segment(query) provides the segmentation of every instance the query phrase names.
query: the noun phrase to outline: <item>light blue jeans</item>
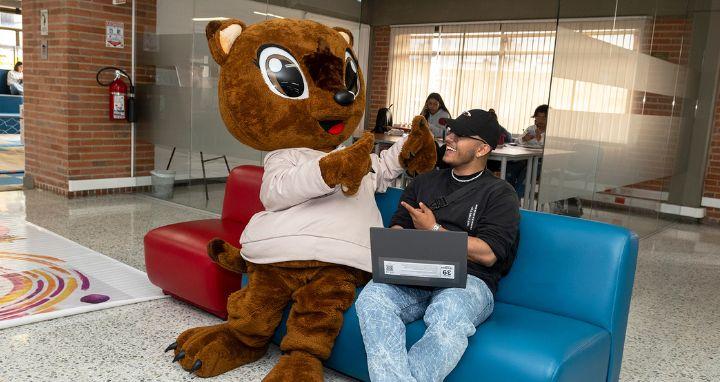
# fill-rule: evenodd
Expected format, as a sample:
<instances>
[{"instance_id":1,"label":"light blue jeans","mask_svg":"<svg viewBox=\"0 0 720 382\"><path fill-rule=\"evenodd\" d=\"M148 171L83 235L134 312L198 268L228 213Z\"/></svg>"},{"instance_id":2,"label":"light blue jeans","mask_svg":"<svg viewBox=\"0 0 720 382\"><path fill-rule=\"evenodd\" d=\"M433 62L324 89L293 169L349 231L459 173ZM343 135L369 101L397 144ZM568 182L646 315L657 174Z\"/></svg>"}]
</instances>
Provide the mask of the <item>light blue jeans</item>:
<instances>
[{"instance_id":1,"label":"light blue jeans","mask_svg":"<svg viewBox=\"0 0 720 382\"><path fill-rule=\"evenodd\" d=\"M362 291L355 304L368 360L369 375L373 382L409 382L442 381L456 366L468 346L468 338L475 333L475 328L489 317L493 310L494 302L492 293L485 283L477 277L468 275L466 288L449 288L430 290L412 287L370 282ZM406 351L405 324L424 318L427 329L423 337Z\"/></svg>"}]
</instances>

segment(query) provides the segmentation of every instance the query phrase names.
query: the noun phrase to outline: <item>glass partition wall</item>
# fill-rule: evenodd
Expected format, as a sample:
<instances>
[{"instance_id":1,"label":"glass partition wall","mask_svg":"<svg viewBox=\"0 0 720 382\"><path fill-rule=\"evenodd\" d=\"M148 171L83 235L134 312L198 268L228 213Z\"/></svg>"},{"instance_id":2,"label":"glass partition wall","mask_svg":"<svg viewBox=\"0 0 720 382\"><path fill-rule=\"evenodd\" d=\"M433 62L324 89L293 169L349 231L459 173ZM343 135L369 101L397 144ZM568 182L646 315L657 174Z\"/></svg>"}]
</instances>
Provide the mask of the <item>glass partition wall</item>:
<instances>
[{"instance_id":1,"label":"glass partition wall","mask_svg":"<svg viewBox=\"0 0 720 382\"><path fill-rule=\"evenodd\" d=\"M361 123L356 131L373 124L377 108L393 104L394 124L407 124L421 111L428 93L439 92L453 117L470 108L496 109L500 124L517 137L533 122L532 113L540 104L549 104L546 143L536 173L538 184L530 208L626 226L644 237L671 221L666 215L683 188L690 155L700 148L689 146L694 125L703 111L698 89L701 83L700 68L706 43L707 18L697 11L708 1L602 0L594 2L551 1L538 4L539 18L515 17L519 11L511 5L492 8L499 18L485 19L484 11L465 16L462 5L441 15L427 12L417 3L418 15L394 14L391 5L375 1L364 4L356 0L320 1L157 0L156 22L138 30L138 91L141 120L138 127L137 155L153 155L154 168L176 170L175 202L215 212L220 212L228 169L241 164L262 164L263 153L242 145L226 131L217 107L218 67L210 55L203 30L209 20L230 16L251 24L271 18L311 19L332 26L342 26L354 32L356 50L365 76L370 123ZM377 48L370 53L370 25L374 23Z\"/></svg>"},{"instance_id":2,"label":"glass partition wall","mask_svg":"<svg viewBox=\"0 0 720 382\"><path fill-rule=\"evenodd\" d=\"M217 87L219 68L210 54L205 35L205 26L213 19L236 18L249 25L273 18L309 19L331 26L339 26L350 30L354 36L354 48L359 57L361 67L367 73L370 27L361 23L361 4L358 0L320 1L276 1L212 0L157 0L156 24L138 29L138 97L139 113L137 155L154 155L154 169L169 169L175 171L175 188L171 201L217 213L221 211L228 170L243 164L261 165L264 153L241 144L227 131L219 113Z\"/></svg>"},{"instance_id":3,"label":"glass partition wall","mask_svg":"<svg viewBox=\"0 0 720 382\"><path fill-rule=\"evenodd\" d=\"M666 209L677 160L688 153L679 146L683 132L692 128L693 113L696 100L692 92L694 75L690 60L693 29L691 5L686 2L640 2L621 0L597 1L592 6L564 0L559 3L559 22L557 28L549 104L548 133L541 167L538 205L541 210L603 221L627 227L644 237L671 221L662 214ZM590 12L599 16L590 19L580 17Z\"/></svg>"}]
</instances>

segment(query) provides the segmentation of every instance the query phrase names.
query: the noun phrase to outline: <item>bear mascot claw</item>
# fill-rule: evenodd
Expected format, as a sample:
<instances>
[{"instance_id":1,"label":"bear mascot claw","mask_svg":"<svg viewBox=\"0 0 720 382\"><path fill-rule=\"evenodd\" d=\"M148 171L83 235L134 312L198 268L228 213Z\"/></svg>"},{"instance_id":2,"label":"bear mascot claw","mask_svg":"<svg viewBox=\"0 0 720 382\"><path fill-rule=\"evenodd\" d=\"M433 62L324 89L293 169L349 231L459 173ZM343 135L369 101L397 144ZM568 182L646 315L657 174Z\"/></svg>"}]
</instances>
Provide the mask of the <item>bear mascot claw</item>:
<instances>
[{"instance_id":1,"label":"bear mascot claw","mask_svg":"<svg viewBox=\"0 0 720 382\"><path fill-rule=\"evenodd\" d=\"M383 192L404 170L411 174L429 171L434 167L437 155L433 138L423 117L415 117L410 134L378 156L373 153L374 135L367 133L346 149L340 146L358 126L365 109L364 81L354 52L352 35L347 29L327 27L309 20L271 20L248 26L237 19L209 22L206 33L211 54L220 67L219 106L224 123L231 134L241 142L256 149L266 151L260 197L265 209L250 220L240 238L241 249L216 238L208 244L208 255L221 267L248 275L248 285L230 295L227 305L228 320L222 324L185 330L167 350L175 351L175 359L184 369L201 377L215 376L262 357L287 305L293 303L287 323L287 332L280 345L283 355L264 381L323 381L322 361L328 358L343 322L343 314L353 303L357 287L368 281L370 268L369 227L383 225L374 198L375 192Z\"/></svg>"}]
</instances>

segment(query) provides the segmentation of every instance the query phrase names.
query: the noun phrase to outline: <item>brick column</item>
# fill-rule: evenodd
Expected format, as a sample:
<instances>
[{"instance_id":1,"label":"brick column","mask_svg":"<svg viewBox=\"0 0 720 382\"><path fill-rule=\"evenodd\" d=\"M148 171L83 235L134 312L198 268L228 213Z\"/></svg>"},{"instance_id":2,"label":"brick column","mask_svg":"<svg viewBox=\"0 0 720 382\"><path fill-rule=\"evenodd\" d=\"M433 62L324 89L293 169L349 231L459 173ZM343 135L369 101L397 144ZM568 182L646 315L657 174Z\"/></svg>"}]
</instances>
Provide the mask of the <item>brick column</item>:
<instances>
[{"instance_id":1,"label":"brick column","mask_svg":"<svg viewBox=\"0 0 720 382\"><path fill-rule=\"evenodd\" d=\"M669 166L673 166L679 140L680 126L683 104L682 94L677 97L646 92L635 91L633 95L632 114L663 116L668 117L674 116L673 123L666 131L653 130L653 136L644 136L638 147L637 154L642 156L644 167L637 170L653 173L661 173ZM667 17L657 17L653 23L649 23L644 31L640 43L640 52L682 66L687 66L692 34L692 20L687 18ZM626 186L632 188L656 191L668 191L671 175Z\"/></svg>"},{"instance_id":2,"label":"brick column","mask_svg":"<svg viewBox=\"0 0 720 382\"><path fill-rule=\"evenodd\" d=\"M714 117L714 125L711 138L704 183L704 191L703 196L706 197L720 199L720 86L716 92L717 96ZM707 208L705 222L720 223L720 209L716 208Z\"/></svg>"},{"instance_id":3,"label":"brick column","mask_svg":"<svg viewBox=\"0 0 720 382\"><path fill-rule=\"evenodd\" d=\"M108 118L108 89L97 84L95 78L96 70L106 66L120 67L130 74L131 52L131 0L122 5L112 5L112 0L28 0L23 2L24 68L25 97L24 104L26 159L26 172L34 178L36 186L69 196L132 191L126 188L69 192L68 181L75 180L130 177L130 124L125 122L111 122ZM138 36L143 30L154 31L156 20L156 0L138 0L136 18ZM125 48L105 48L105 21L124 22ZM153 165L153 145L139 142L136 146L136 176L146 175ZM40 9L48 9L49 35L40 36ZM44 38L48 43L48 59L41 59L40 44ZM137 71L139 82L148 80L141 71Z\"/></svg>"},{"instance_id":4,"label":"brick column","mask_svg":"<svg viewBox=\"0 0 720 382\"><path fill-rule=\"evenodd\" d=\"M368 114L366 114L366 128L374 127L377 112L380 108L387 107L388 88L390 32L390 26L375 26L372 30L372 42L371 49L372 53L370 65L370 77L367 98L369 101Z\"/></svg>"}]
</instances>

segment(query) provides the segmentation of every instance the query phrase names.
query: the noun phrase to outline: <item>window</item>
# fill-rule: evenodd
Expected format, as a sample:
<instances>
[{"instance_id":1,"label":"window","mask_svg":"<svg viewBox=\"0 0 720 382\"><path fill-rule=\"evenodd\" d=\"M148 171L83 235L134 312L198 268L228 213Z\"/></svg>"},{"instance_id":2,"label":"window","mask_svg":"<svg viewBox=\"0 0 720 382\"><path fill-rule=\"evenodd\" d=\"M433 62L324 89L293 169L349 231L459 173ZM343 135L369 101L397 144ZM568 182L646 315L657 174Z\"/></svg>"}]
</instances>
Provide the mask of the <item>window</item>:
<instances>
[{"instance_id":1,"label":"window","mask_svg":"<svg viewBox=\"0 0 720 382\"><path fill-rule=\"evenodd\" d=\"M560 82L552 86L569 90L571 96L553 100L553 106L569 110L594 111L600 105L609 113L627 113L629 106L630 89L576 78L559 78L553 71L557 27L554 22L514 23L510 22L425 26L400 26L391 28L388 104L394 104L395 122L409 123L415 115L420 114L428 93L438 92L441 96L453 117L470 108L495 109L503 126L513 133L519 133L532 123L531 116L536 106L549 102L551 80ZM628 50L635 50L639 28L614 28L606 23L593 21L588 23L578 22L572 24L573 32ZM612 94L611 101L598 102L587 94Z\"/></svg>"},{"instance_id":2,"label":"window","mask_svg":"<svg viewBox=\"0 0 720 382\"><path fill-rule=\"evenodd\" d=\"M17 61L22 61L22 16L18 14L0 12L0 68L11 69Z\"/></svg>"}]
</instances>

